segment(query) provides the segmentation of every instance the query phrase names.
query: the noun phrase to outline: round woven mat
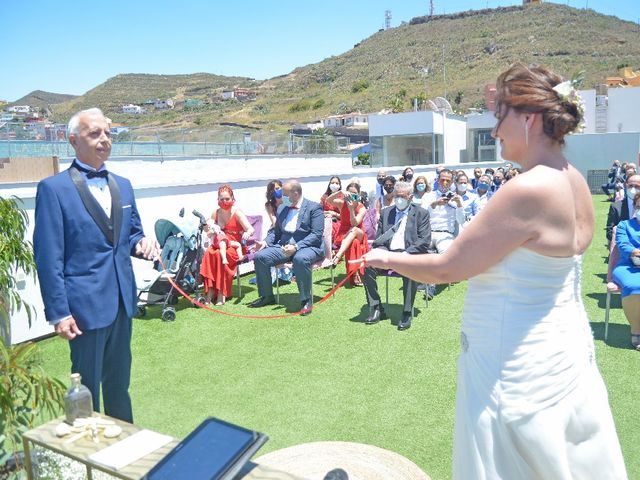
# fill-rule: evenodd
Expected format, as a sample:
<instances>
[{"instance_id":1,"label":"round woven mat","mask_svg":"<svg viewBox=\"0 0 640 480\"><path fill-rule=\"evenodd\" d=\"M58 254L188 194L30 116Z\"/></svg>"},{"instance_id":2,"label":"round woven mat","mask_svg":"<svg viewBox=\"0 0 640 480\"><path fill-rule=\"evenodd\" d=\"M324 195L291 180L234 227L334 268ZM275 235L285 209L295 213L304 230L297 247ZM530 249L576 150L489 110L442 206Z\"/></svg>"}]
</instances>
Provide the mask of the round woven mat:
<instances>
[{"instance_id":1,"label":"round woven mat","mask_svg":"<svg viewBox=\"0 0 640 480\"><path fill-rule=\"evenodd\" d=\"M421 470L412 462L399 454L370 445L346 442L335 442L317 442L298 445L271 452L253 460L258 464L267 466L310 480L323 480L328 471L340 468L346 472L349 480L430 480L430 477Z\"/></svg>"}]
</instances>

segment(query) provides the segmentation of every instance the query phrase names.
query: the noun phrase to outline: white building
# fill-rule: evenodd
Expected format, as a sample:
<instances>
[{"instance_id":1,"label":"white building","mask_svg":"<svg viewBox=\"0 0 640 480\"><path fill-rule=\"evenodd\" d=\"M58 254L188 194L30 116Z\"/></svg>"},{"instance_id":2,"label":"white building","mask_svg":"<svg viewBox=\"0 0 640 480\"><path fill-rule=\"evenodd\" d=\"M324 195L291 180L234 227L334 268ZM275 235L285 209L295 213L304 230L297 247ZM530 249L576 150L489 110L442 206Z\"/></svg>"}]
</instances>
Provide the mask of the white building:
<instances>
[{"instance_id":1,"label":"white building","mask_svg":"<svg viewBox=\"0 0 640 480\"><path fill-rule=\"evenodd\" d=\"M18 114L27 114L31 111L31 107L27 105L23 105L25 106L12 106L7 108L6 111L11 113Z\"/></svg>"},{"instance_id":2,"label":"white building","mask_svg":"<svg viewBox=\"0 0 640 480\"><path fill-rule=\"evenodd\" d=\"M366 127L368 124L368 114L363 114L359 112L340 115L333 115L326 118L322 120L324 128L349 127Z\"/></svg>"},{"instance_id":3,"label":"white building","mask_svg":"<svg viewBox=\"0 0 640 480\"><path fill-rule=\"evenodd\" d=\"M466 122L463 117L432 111L418 111L384 115L369 115L369 133L371 149L371 167L379 167L409 165L424 165L448 163L459 163L465 160L466 138Z\"/></svg>"},{"instance_id":4,"label":"white building","mask_svg":"<svg viewBox=\"0 0 640 480\"><path fill-rule=\"evenodd\" d=\"M122 112L128 114L141 114L145 113L145 111L141 106L130 104L126 105L122 105Z\"/></svg>"},{"instance_id":5,"label":"white building","mask_svg":"<svg viewBox=\"0 0 640 480\"><path fill-rule=\"evenodd\" d=\"M235 91L233 90L224 90L221 94L221 96L223 100L227 100L235 98Z\"/></svg>"}]
</instances>

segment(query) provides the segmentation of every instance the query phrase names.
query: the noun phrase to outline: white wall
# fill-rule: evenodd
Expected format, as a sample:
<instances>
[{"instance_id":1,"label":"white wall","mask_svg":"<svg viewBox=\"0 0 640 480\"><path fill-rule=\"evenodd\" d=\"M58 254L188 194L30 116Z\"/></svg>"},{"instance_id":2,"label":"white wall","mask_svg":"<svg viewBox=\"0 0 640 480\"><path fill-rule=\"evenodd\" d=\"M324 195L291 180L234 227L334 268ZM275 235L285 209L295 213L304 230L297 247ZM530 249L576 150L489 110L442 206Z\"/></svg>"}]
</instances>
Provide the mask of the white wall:
<instances>
[{"instance_id":1,"label":"white wall","mask_svg":"<svg viewBox=\"0 0 640 480\"><path fill-rule=\"evenodd\" d=\"M608 93L607 132L640 132L640 87L634 87L632 88L609 88Z\"/></svg>"},{"instance_id":2,"label":"white wall","mask_svg":"<svg viewBox=\"0 0 640 480\"><path fill-rule=\"evenodd\" d=\"M584 134L597 132L595 128L596 122L595 114L596 110L596 91L593 89L589 90L580 90L579 93L583 100L585 104L585 114L584 116L585 124Z\"/></svg>"},{"instance_id":3,"label":"white wall","mask_svg":"<svg viewBox=\"0 0 640 480\"><path fill-rule=\"evenodd\" d=\"M434 131L434 118L435 114L432 112L418 111L420 112L408 112L384 115L369 115L369 136L410 135L430 133L441 133L441 131Z\"/></svg>"},{"instance_id":4,"label":"white wall","mask_svg":"<svg viewBox=\"0 0 640 480\"><path fill-rule=\"evenodd\" d=\"M638 165L640 148L640 133L607 133L605 134L578 134L566 136L566 144L564 152L566 158L587 178L587 171L595 169L609 170L613 160L618 159L622 162L634 162Z\"/></svg>"}]
</instances>

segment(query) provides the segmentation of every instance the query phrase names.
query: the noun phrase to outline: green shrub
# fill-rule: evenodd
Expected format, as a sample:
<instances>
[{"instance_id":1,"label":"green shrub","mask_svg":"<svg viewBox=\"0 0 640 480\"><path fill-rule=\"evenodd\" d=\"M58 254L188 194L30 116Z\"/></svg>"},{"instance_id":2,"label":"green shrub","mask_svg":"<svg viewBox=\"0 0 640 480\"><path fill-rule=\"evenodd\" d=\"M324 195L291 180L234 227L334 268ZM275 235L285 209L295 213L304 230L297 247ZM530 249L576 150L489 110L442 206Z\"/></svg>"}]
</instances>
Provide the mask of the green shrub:
<instances>
[{"instance_id":1,"label":"green shrub","mask_svg":"<svg viewBox=\"0 0 640 480\"><path fill-rule=\"evenodd\" d=\"M357 81L353 84L351 89L352 93L358 93L363 91L367 89L370 85L368 80L367 80L362 79Z\"/></svg>"}]
</instances>

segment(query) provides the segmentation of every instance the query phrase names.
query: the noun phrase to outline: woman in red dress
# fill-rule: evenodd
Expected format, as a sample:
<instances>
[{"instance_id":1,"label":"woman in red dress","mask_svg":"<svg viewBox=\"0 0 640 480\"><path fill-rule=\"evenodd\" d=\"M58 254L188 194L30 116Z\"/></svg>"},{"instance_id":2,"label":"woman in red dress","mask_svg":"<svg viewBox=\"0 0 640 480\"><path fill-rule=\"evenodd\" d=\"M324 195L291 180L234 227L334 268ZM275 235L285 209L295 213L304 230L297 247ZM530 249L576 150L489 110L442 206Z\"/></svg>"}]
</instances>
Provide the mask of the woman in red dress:
<instances>
[{"instance_id":1,"label":"woman in red dress","mask_svg":"<svg viewBox=\"0 0 640 480\"><path fill-rule=\"evenodd\" d=\"M355 270L356 272L350 279L351 285L361 286L362 282L360 276L364 271L362 265L352 264L348 260L361 258L361 256L369 250L367 237L362 225L366 210L365 206L361 203L360 190L360 185L354 182L349 184L346 190L346 194L341 197L337 196L339 192L335 192L327 197L327 201L336 207L340 209L340 221L338 231L333 241L339 248L333 258L333 264L336 266L344 255L346 259L346 270L348 275Z\"/></svg>"},{"instance_id":2,"label":"woman in red dress","mask_svg":"<svg viewBox=\"0 0 640 480\"><path fill-rule=\"evenodd\" d=\"M200 270L208 303L212 302L215 296L216 305L224 305L226 298L232 297L232 286L238 262L242 260L246 252L246 247L242 245L242 256L234 247L226 250L227 263L225 265L219 249L214 244L205 251ZM220 233L224 233L229 241L234 241L243 244L254 234L254 230L244 213L234 205L235 199L231 186L224 184L218 190L218 207L212 214L204 229L208 236L213 237Z\"/></svg>"},{"instance_id":3,"label":"woman in red dress","mask_svg":"<svg viewBox=\"0 0 640 480\"><path fill-rule=\"evenodd\" d=\"M329 196L335 195L331 198L338 198L343 199L344 195L341 190L341 180L337 175L330 178L326 191L322 196L319 203L320 203L323 209L325 218L331 218L333 222L332 227L332 242L335 243L335 239L340 226L341 210L328 200Z\"/></svg>"}]
</instances>

